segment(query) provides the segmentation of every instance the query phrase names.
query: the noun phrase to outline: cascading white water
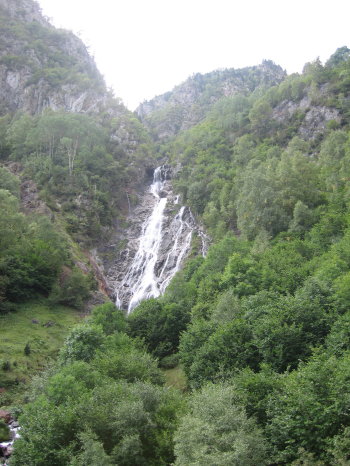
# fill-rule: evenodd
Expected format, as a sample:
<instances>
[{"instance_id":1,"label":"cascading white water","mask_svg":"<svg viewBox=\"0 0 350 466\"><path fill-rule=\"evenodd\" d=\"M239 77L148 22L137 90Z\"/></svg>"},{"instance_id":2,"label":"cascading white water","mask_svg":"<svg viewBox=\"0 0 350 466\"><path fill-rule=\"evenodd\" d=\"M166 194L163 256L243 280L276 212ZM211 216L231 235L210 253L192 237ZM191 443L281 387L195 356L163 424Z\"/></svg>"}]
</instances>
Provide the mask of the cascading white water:
<instances>
[{"instance_id":1,"label":"cascading white water","mask_svg":"<svg viewBox=\"0 0 350 466\"><path fill-rule=\"evenodd\" d=\"M163 277L160 287L161 292L163 293L168 285L172 277L180 268L182 260L184 256L188 250L190 246L192 237L192 227L183 219L186 208L187 207L183 206L175 217L174 222L177 226L174 239L173 246L167 255L165 263L160 273L159 277L160 281ZM189 229L189 231L185 237L180 252L178 248L181 237L185 229ZM168 275L164 280L164 273L170 265L173 271L172 275ZM178 203L178 198L176 198L175 202Z\"/></svg>"},{"instance_id":2,"label":"cascading white water","mask_svg":"<svg viewBox=\"0 0 350 466\"><path fill-rule=\"evenodd\" d=\"M164 211L167 201L166 197L161 198L160 193L163 188L164 180L162 180L162 167L158 167L154 173L153 182L150 188L151 192L156 199L156 203L150 217L146 221L143 226L138 249L130 268L127 273L123 281L122 286L126 284L130 287L131 298L128 307L128 312L131 312L141 300L160 295L160 291L155 274L155 266L157 261L159 248L161 241L161 234ZM117 291L117 305L121 308L121 302L119 298L119 294Z\"/></svg>"},{"instance_id":3,"label":"cascading white water","mask_svg":"<svg viewBox=\"0 0 350 466\"><path fill-rule=\"evenodd\" d=\"M192 234L195 229L199 235L200 232L188 207L182 207L178 211L179 197L172 193L169 177L169 167L164 166L157 168L154 172L153 182L150 187L151 198L146 197L143 199L148 199L148 204L155 202L152 210L143 223L137 245L137 251L132 241L123 253L127 262L133 247L136 252L122 273L121 278L116 281L116 305L120 308L127 309L129 314L142 300L158 296L163 293L175 274L180 268L184 258L190 249Z\"/></svg>"}]
</instances>

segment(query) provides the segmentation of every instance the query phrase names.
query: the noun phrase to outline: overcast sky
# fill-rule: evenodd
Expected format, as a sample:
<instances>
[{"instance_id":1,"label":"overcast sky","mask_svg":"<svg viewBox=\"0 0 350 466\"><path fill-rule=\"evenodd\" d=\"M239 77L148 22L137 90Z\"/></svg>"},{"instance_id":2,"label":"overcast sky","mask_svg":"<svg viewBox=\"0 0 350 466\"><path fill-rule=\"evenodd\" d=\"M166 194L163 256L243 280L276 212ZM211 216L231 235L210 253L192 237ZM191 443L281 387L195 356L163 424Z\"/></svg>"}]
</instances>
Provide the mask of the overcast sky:
<instances>
[{"instance_id":1,"label":"overcast sky","mask_svg":"<svg viewBox=\"0 0 350 466\"><path fill-rule=\"evenodd\" d=\"M324 61L339 47L346 45L350 47L350 29L349 24L350 4L349 0L174 0L38 0L44 14L50 18L55 26L70 29L81 37L88 46L106 80L108 86L113 88L115 95L122 98L125 104L132 110L141 102L168 91L194 73L211 71L218 68L238 68L259 64L264 59L271 59L289 72L301 72L304 64L319 57Z\"/></svg>"}]
</instances>

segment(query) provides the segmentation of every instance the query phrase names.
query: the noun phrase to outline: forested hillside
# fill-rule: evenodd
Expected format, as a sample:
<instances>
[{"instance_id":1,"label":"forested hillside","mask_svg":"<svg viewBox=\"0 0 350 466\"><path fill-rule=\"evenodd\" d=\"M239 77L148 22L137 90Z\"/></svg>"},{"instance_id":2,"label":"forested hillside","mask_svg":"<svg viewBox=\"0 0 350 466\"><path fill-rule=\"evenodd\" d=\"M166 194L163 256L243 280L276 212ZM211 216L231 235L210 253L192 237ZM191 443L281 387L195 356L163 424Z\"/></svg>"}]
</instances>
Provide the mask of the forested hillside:
<instances>
[{"instance_id":1,"label":"forested hillside","mask_svg":"<svg viewBox=\"0 0 350 466\"><path fill-rule=\"evenodd\" d=\"M136 117L116 98L107 90L102 77L83 43L70 32L56 29L42 17L38 4L30 0L0 0L0 7L0 170L0 315L3 338L0 350L0 405L7 405L13 398L13 393L21 390L33 374L55 356L70 326L91 307L86 302L102 302L107 299L105 282L89 249L106 241L114 230L123 224L129 205L136 202L138 190L143 186L147 169L153 165L152 141ZM24 350L27 344L31 350L31 357L25 357Z\"/></svg>"},{"instance_id":2,"label":"forested hillside","mask_svg":"<svg viewBox=\"0 0 350 466\"><path fill-rule=\"evenodd\" d=\"M256 67L195 75L169 93L139 107L140 120L109 93L82 43L69 33L56 30L43 19L36 3L28 0L0 1L0 18L7 32L1 38L0 78L12 89L2 98L0 129L0 319L1 329L0 404L18 418L22 431L10 460L10 466L193 465L345 465L350 463L350 203L350 49L341 46L323 65L319 60L306 64L302 73L287 76L280 67L268 61ZM96 306L84 321L85 304L101 280L92 265L90 249L106 242L115 228L125 229L127 210L137 202L137 193L157 160L173 166L172 188L210 236L211 244L206 257L198 256L198 236L192 239L192 253L161 297L142 302L128 317L110 301ZM8 437L7 427L0 422L0 441ZM29 388L25 396L20 396L22 386Z\"/></svg>"},{"instance_id":3,"label":"forested hillside","mask_svg":"<svg viewBox=\"0 0 350 466\"><path fill-rule=\"evenodd\" d=\"M318 60L305 66L303 74L288 76L282 83L263 92L224 98L213 105L203 122L182 133L161 149L179 169L175 186L206 226L214 242L206 258L193 258L172 282L163 298L142 303L129 318L130 335L143 337L153 354L166 360L178 358L186 374L192 393L187 414L181 421L175 437L176 464L348 464L349 458L349 344L348 328L350 263L349 258L349 130L350 50L345 46L337 50L323 66Z\"/></svg>"},{"instance_id":4,"label":"forested hillside","mask_svg":"<svg viewBox=\"0 0 350 466\"><path fill-rule=\"evenodd\" d=\"M202 120L213 105L224 97L232 97L236 95L249 95L254 92L258 93L262 90L277 84L285 78L286 74L281 67L266 59L261 65L239 69L228 69L218 70L205 74L197 73L167 93L156 97L139 105L136 111L144 125L150 129L155 140L167 140L181 131L188 129Z\"/></svg>"}]
</instances>

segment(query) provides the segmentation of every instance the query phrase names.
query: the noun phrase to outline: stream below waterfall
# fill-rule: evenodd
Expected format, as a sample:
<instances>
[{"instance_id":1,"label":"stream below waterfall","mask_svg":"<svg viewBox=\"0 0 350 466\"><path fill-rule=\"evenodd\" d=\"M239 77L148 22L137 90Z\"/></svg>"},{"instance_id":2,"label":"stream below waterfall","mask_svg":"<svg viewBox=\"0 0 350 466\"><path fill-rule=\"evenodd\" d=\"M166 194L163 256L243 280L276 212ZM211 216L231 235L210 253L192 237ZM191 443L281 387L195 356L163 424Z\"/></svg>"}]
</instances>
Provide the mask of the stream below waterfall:
<instances>
[{"instance_id":1,"label":"stream below waterfall","mask_svg":"<svg viewBox=\"0 0 350 466\"><path fill-rule=\"evenodd\" d=\"M130 245L122 252L122 257L126 258L127 265L124 264L124 272L120 274L122 278L118 280L115 286L116 305L120 308L125 309L130 313L141 301L153 297L157 297L163 293L175 274L180 268L184 259L190 251L192 237L194 230L201 237L203 246L201 253L205 254L205 235L199 229L189 208L179 204L179 196L173 194L172 187L170 182L171 174L170 167L163 165L154 170L153 180L145 197L147 205L148 212L144 219L137 239L134 243L134 251Z\"/></svg>"},{"instance_id":2,"label":"stream below waterfall","mask_svg":"<svg viewBox=\"0 0 350 466\"><path fill-rule=\"evenodd\" d=\"M20 431L20 427L18 423L12 419L11 420L8 425L9 430L11 439L8 441L0 442L0 465L6 466L8 465L7 460L11 455L13 451L13 447L15 440L16 440L21 437L20 436L19 431Z\"/></svg>"}]
</instances>

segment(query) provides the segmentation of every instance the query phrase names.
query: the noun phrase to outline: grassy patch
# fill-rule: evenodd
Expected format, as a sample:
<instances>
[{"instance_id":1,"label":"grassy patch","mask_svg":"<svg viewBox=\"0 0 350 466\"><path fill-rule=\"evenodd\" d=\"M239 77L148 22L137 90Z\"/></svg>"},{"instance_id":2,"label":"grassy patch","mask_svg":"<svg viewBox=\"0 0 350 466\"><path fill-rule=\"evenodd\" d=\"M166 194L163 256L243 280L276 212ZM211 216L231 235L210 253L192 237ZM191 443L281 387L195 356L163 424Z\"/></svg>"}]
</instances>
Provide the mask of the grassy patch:
<instances>
[{"instance_id":1,"label":"grassy patch","mask_svg":"<svg viewBox=\"0 0 350 466\"><path fill-rule=\"evenodd\" d=\"M16 312L0 316L0 406L6 405L16 401L32 377L46 366L49 362L55 358L70 328L80 320L78 312L63 306L49 305L45 300L41 300L18 305Z\"/></svg>"},{"instance_id":2,"label":"grassy patch","mask_svg":"<svg viewBox=\"0 0 350 466\"><path fill-rule=\"evenodd\" d=\"M184 392L185 391L187 390L187 380L183 369L179 366L176 367L171 369L168 369L164 370L165 381L165 385L169 387L173 387L178 389Z\"/></svg>"}]
</instances>

